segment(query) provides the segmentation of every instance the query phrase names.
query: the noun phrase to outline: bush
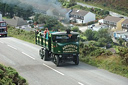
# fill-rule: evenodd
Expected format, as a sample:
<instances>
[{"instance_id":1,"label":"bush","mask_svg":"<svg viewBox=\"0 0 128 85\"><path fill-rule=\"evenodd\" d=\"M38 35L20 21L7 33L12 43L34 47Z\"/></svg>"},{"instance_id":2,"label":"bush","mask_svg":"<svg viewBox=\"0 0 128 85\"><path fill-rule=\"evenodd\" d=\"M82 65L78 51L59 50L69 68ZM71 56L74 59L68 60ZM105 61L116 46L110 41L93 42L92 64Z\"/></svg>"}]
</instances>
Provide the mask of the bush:
<instances>
[{"instance_id":1,"label":"bush","mask_svg":"<svg viewBox=\"0 0 128 85\"><path fill-rule=\"evenodd\" d=\"M79 28L77 27L72 27L72 31L77 32L79 32Z\"/></svg>"},{"instance_id":2,"label":"bush","mask_svg":"<svg viewBox=\"0 0 128 85\"><path fill-rule=\"evenodd\" d=\"M10 67L6 67L0 64L0 85L28 85L27 81L23 78L24 77L19 76L18 71L17 73L15 69L14 71L14 69Z\"/></svg>"},{"instance_id":3,"label":"bush","mask_svg":"<svg viewBox=\"0 0 128 85\"><path fill-rule=\"evenodd\" d=\"M89 25L96 23L93 21L89 22L86 24Z\"/></svg>"},{"instance_id":4,"label":"bush","mask_svg":"<svg viewBox=\"0 0 128 85\"><path fill-rule=\"evenodd\" d=\"M95 32L90 29L89 29L85 31L85 36L86 36L88 40L94 40L95 39L94 35L95 37Z\"/></svg>"},{"instance_id":5,"label":"bush","mask_svg":"<svg viewBox=\"0 0 128 85\"><path fill-rule=\"evenodd\" d=\"M104 38L99 38L98 40L100 48L101 47L103 47L107 45L107 40Z\"/></svg>"},{"instance_id":6,"label":"bush","mask_svg":"<svg viewBox=\"0 0 128 85\"><path fill-rule=\"evenodd\" d=\"M83 47L81 49L80 47L81 53L81 55L85 57L86 56L92 56L97 57L103 55L108 56L112 55L112 52L108 50L103 49L92 45L84 45L84 47L83 44L80 46L83 46Z\"/></svg>"},{"instance_id":7,"label":"bush","mask_svg":"<svg viewBox=\"0 0 128 85\"><path fill-rule=\"evenodd\" d=\"M117 49L119 50L118 54L121 56L122 60L123 63L127 65L128 65L128 48L120 47Z\"/></svg>"}]
</instances>

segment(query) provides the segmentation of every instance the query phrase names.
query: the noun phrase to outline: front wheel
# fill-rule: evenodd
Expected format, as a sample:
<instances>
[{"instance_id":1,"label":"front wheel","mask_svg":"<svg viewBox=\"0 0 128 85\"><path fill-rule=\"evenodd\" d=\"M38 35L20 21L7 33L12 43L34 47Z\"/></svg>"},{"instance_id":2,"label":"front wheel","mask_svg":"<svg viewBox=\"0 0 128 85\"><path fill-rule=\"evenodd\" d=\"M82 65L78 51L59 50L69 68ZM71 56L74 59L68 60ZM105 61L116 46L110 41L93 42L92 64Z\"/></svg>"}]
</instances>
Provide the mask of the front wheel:
<instances>
[{"instance_id":1,"label":"front wheel","mask_svg":"<svg viewBox=\"0 0 128 85\"><path fill-rule=\"evenodd\" d=\"M79 56L76 56L74 61L76 66L77 65L79 64Z\"/></svg>"},{"instance_id":2,"label":"front wheel","mask_svg":"<svg viewBox=\"0 0 128 85\"><path fill-rule=\"evenodd\" d=\"M54 54L54 59L53 60L57 67L58 66L59 66L60 61L59 56L55 55Z\"/></svg>"}]
</instances>

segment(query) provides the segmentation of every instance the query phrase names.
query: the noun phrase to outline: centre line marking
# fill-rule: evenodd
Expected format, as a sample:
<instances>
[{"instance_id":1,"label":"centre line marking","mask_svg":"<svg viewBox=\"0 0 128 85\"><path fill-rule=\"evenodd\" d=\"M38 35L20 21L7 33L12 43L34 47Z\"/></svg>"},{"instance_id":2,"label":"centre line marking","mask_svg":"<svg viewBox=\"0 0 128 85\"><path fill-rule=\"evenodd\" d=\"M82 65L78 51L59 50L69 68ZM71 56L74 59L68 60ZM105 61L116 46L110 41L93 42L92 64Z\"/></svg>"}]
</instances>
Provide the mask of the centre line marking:
<instances>
[{"instance_id":1,"label":"centre line marking","mask_svg":"<svg viewBox=\"0 0 128 85\"><path fill-rule=\"evenodd\" d=\"M64 74L56 70L49 66L45 64L42 64L47 67L60 74L64 76Z\"/></svg>"},{"instance_id":2,"label":"centre line marking","mask_svg":"<svg viewBox=\"0 0 128 85\"><path fill-rule=\"evenodd\" d=\"M32 58L34 60L36 59L27 54L23 52L22 53L30 58Z\"/></svg>"},{"instance_id":3,"label":"centre line marking","mask_svg":"<svg viewBox=\"0 0 128 85\"><path fill-rule=\"evenodd\" d=\"M18 49L10 45L6 45L8 46L16 50Z\"/></svg>"},{"instance_id":4,"label":"centre line marking","mask_svg":"<svg viewBox=\"0 0 128 85\"><path fill-rule=\"evenodd\" d=\"M85 85L83 83L79 82L77 83L80 85Z\"/></svg>"}]
</instances>

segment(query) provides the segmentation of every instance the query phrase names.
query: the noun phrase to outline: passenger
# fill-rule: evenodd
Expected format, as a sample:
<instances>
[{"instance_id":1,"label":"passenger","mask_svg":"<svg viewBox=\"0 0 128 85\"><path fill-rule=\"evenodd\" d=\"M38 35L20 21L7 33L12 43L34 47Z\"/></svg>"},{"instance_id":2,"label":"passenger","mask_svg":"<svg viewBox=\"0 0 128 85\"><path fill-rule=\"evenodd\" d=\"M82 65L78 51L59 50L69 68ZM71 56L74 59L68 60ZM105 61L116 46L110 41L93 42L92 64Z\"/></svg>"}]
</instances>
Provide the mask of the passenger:
<instances>
[{"instance_id":1,"label":"passenger","mask_svg":"<svg viewBox=\"0 0 128 85\"><path fill-rule=\"evenodd\" d=\"M47 27L44 32L44 37L46 38L49 33L49 31Z\"/></svg>"}]
</instances>

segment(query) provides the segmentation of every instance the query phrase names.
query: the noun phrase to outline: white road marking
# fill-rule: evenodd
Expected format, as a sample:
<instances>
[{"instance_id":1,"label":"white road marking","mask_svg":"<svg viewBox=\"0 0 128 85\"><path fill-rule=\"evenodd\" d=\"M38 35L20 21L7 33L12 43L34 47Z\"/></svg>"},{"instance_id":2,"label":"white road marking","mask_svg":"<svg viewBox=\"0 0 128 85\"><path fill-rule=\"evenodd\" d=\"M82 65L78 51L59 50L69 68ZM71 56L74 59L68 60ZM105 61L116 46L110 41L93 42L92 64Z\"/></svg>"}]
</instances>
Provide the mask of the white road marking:
<instances>
[{"instance_id":1,"label":"white road marking","mask_svg":"<svg viewBox=\"0 0 128 85\"><path fill-rule=\"evenodd\" d=\"M80 85L85 85L83 83L79 82L77 83Z\"/></svg>"},{"instance_id":2,"label":"white road marking","mask_svg":"<svg viewBox=\"0 0 128 85\"><path fill-rule=\"evenodd\" d=\"M16 50L18 49L10 45L6 45L8 46Z\"/></svg>"},{"instance_id":3,"label":"white road marking","mask_svg":"<svg viewBox=\"0 0 128 85\"><path fill-rule=\"evenodd\" d=\"M36 59L27 54L23 52L22 53L30 58L32 58L34 60Z\"/></svg>"},{"instance_id":4,"label":"white road marking","mask_svg":"<svg viewBox=\"0 0 128 85\"><path fill-rule=\"evenodd\" d=\"M42 64L47 67L60 74L64 76L64 74L56 70L49 66L45 64Z\"/></svg>"},{"instance_id":5,"label":"white road marking","mask_svg":"<svg viewBox=\"0 0 128 85\"><path fill-rule=\"evenodd\" d=\"M4 44L3 43L3 42L0 41L0 43Z\"/></svg>"}]
</instances>

